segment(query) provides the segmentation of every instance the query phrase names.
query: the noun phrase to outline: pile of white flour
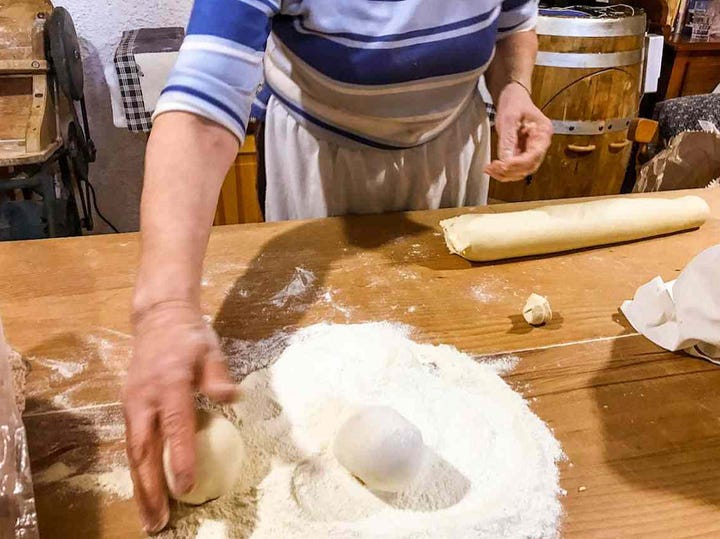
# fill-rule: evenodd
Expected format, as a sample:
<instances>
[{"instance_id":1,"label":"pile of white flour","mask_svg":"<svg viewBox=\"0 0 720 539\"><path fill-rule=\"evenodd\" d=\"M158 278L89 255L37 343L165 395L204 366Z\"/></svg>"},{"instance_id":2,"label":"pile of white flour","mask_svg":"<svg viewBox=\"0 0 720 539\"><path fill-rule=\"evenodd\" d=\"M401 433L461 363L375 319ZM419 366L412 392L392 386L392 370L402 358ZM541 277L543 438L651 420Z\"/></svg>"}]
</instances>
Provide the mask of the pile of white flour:
<instances>
[{"instance_id":1,"label":"pile of white flour","mask_svg":"<svg viewBox=\"0 0 720 539\"><path fill-rule=\"evenodd\" d=\"M181 508L175 519L176 532L194 530L200 538L209 521L228 531L228 537L279 538L482 538L556 537L562 510L557 462L563 457L560 446L546 425L532 413L521 396L504 383L493 366L479 363L450 346L419 345L409 340L407 328L386 323L354 325L316 325L297 332L273 366L251 374L242 382L245 398L228 412L242 432L248 453L243 482L230 495L199 509ZM337 428L358 408L370 404L392 407L419 428L429 449L419 477L407 491L396 495L373 493L349 475L335 460L331 447Z\"/></svg>"}]
</instances>

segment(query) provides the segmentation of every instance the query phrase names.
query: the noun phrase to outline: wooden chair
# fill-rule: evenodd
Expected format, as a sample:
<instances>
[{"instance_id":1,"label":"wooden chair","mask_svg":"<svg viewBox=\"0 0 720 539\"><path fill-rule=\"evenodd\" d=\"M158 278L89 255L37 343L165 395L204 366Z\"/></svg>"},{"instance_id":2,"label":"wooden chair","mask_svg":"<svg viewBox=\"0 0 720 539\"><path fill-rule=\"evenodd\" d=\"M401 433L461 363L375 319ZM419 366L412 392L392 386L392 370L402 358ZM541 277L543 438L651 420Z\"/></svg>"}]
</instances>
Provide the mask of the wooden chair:
<instances>
[{"instance_id":1,"label":"wooden chair","mask_svg":"<svg viewBox=\"0 0 720 539\"><path fill-rule=\"evenodd\" d=\"M627 139L638 144L635 160L635 164L636 174L639 174L640 168L652 157L648 151L648 146L659 144L659 125L657 121L643 118L637 118L632 120L628 131Z\"/></svg>"}]
</instances>

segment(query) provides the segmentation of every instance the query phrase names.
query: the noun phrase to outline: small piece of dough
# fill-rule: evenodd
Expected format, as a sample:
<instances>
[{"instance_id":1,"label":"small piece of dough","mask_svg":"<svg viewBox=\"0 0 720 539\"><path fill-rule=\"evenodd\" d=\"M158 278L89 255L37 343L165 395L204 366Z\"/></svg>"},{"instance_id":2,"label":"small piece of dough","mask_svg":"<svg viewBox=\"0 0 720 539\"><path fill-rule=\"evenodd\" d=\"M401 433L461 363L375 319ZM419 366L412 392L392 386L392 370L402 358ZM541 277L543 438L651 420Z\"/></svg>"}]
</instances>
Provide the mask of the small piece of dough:
<instances>
[{"instance_id":1,"label":"small piece of dough","mask_svg":"<svg viewBox=\"0 0 720 539\"><path fill-rule=\"evenodd\" d=\"M373 406L364 409L347 420L340 428L335 438L333 450L338 461L353 475L360 480L370 489L389 492L401 492L412 483L420 470L424 458L425 448L422 435L418 428L391 407Z\"/></svg>"},{"instance_id":2,"label":"small piece of dough","mask_svg":"<svg viewBox=\"0 0 720 539\"><path fill-rule=\"evenodd\" d=\"M230 491L240 476L245 456L245 449L241 435L235 426L223 416L201 412L198 415L198 422L196 436L196 458L195 485L189 493L182 495L175 495L175 478L170 465L170 454L168 445L164 446L163 459L166 481L171 492L171 496L179 501L192 505L200 505L206 502L217 498Z\"/></svg>"},{"instance_id":3,"label":"small piece of dough","mask_svg":"<svg viewBox=\"0 0 720 539\"><path fill-rule=\"evenodd\" d=\"M640 239L699 227L708 219L710 212L708 204L699 196L686 196L675 199L653 198L615 198L570 204L552 205L524 211L490 214L468 214L440 222L447 244L451 252L473 261L488 261L558 252L594 246Z\"/></svg>"},{"instance_id":4,"label":"small piece of dough","mask_svg":"<svg viewBox=\"0 0 720 539\"><path fill-rule=\"evenodd\" d=\"M538 326L548 323L552 320L553 315L548 299L533 292L528 299L523 310L523 316L529 325Z\"/></svg>"}]
</instances>

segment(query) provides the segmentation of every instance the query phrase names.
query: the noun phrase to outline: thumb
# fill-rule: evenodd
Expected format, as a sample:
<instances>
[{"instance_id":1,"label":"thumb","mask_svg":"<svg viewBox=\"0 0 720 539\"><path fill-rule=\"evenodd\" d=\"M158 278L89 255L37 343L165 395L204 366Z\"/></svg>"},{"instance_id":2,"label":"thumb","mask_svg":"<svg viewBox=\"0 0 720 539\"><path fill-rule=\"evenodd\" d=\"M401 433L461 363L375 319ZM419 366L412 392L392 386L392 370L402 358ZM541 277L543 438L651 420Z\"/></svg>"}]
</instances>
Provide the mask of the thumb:
<instances>
[{"instance_id":1,"label":"thumb","mask_svg":"<svg viewBox=\"0 0 720 539\"><path fill-rule=\"evenodd\" d=\"M239 394L238 388L231 378L228 372L226 360L222 352L219 348L211 348L207 354L202 369L199 387L201 392L215 402L225 403L229 403L238 398Z\"/></svg>"},{"instance_id":2,"label":"thumb","mask_svg":"<svg viewBox=\"0 0 720 539\"><path fill-rule=\"evenodd\" d=\"M518 140L518 129L514 122L503 122L503 124L499 126L498 133L499 137L498 144L498 158L502 161L508 160L514 156L516 151Z\"/></svg>"}]
</instances>

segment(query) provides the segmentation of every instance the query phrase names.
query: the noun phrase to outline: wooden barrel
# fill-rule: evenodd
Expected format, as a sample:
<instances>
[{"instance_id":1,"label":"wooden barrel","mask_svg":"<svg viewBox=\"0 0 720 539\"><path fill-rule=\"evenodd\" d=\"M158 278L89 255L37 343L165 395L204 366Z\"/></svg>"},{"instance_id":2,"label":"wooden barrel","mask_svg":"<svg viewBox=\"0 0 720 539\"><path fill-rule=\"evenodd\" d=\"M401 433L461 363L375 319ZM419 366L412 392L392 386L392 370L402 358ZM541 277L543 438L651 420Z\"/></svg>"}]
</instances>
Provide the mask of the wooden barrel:
<instances>
[{"instance_id":1,"label":"wooden barrel","mask_svg":"<svg viewBox=\"0 0 720 539\"><path fill-rule=\"evenodd\" d=\"M555 131L550 149L540 170L525 181L510 183L492 182L490 198L508 201L535 200L613 194L620 192L631 151L631 143L627 138L627 129L631 120L637 116L642 89L646 17L643 13L619 18L606 18L540 15L537 27L539 50L533 77L533 101L552 120Z\"/></svg>"}]
</instances>

